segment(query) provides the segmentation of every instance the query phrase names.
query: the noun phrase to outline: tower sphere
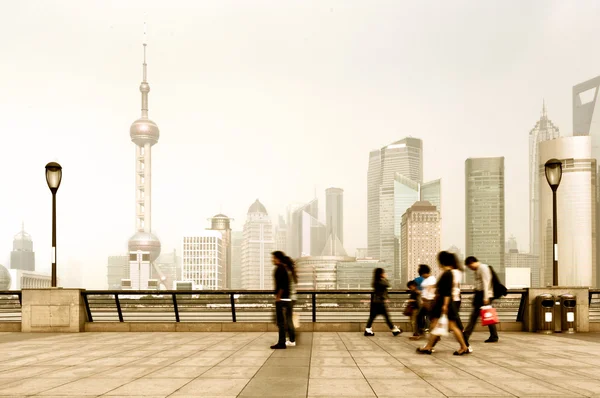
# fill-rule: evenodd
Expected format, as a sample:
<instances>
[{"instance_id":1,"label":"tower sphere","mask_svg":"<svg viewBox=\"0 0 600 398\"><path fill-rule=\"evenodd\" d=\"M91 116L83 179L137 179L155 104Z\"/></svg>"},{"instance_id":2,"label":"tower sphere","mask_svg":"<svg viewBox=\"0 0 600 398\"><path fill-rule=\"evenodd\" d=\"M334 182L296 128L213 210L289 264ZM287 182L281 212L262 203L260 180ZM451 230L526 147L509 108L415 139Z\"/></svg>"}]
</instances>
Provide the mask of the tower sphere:
<instances>
[{"instance_id":1,"label":"tower sphere","mask_svg":"<svg viewBox=\"0 0 600 398\"><path fill-rule=\"evenodd\" d=\"M11 285L11 276L7 268L0 264L0 290L9 290L9 289Z\"/></svg>"},{"instance_id":2,"label":"tower sphere","mask_svg":"<svg viewBox=\"0 0 600 398\"><path fill-rule=\"evenodd\" d=\"M128 243L128 247L130 252L142 251L150 252L150 263L156 260L160 254L161 250L161 244L158 238L152 234L147 232L139 231L130 238Z\"/></svg>"},{"instance_id":3,"label":"tower sphere","mask_svg":"<svg viewBox=\"0 0 600 398\"><path fill-rule=\"evenodd\" d=\"M156 123L149 119L145 118L140 118L133 122L130 128L130 135L131 139L136 145L143 146L148 142L151 146L157 143L159 138L159 129Z\"/></svg>"}]
</instances>

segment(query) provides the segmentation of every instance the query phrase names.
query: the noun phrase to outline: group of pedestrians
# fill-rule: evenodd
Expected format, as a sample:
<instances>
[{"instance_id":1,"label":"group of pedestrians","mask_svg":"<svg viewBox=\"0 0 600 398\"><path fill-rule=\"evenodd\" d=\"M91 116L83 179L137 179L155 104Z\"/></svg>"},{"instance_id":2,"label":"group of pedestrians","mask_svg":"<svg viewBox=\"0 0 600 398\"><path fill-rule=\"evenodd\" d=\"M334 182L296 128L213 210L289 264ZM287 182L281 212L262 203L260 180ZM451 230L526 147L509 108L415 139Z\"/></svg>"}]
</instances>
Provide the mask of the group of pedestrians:
<instances>
[{"instance_id":1,"label":"group of pedestrians","mask_svg":"<svg viewBox=\"0 0 600 398\"><path fill-rule=\"evenodd\" d=\"M447 330L452 331L460 347L454 354L460 356L468 354L473 351L468 342L480 315L480 310L482 306L491 304L494 298L493 271L487 264L480 263L475 257L468 257L465 261L465 265L475 273L475 293L473 301L473 309L466 329L460 319L462 268L454 254L443 250L438 254L437 259L442 272L437 280L432 274L430 266L424 264L420 265L418 270L419 276L407 284L410 294L405 314L410 316L413 327L413 335L410 340L419 340L429 329L434 330L443 316L447 318ZM387 291L390 285L383 269L378 268L374 271L373 288L373 295L369 319L364 333L365 337L374 335L371 328L374 318L380 314L384 316L387 324L395 337L402 332L391 321L386 307ZM424 354L433 354L435 345L440 341L441 337L430 332L430 336L425 346L417 348L417 352ZM498 342L498 335L496 325L489 325L490 337L484 342L489 343Z\"/></svg>"},{"instance_id":2,"label":"group of pedestrians","mask_svg":"<svg viewBox=\"0 0 600 398\"><path fill-rule=\"evenodd\" d=\"M457 258L453 253L443 251L438 254L437 259L442 272L438 279L433 276L430 266L423 264L418 269L419 276L407 284L410 294L405 314L410 315L413 328L412 340L419 340L429 329L434 330L443 315L448 319L448 327L461 347L453 355L465 355L473 351L468 342L480 315L480 308L485 305L490 305L494 298L493 271L490 266L479 262L475 257L468 257L464 264L475 273L475 294L473 300L473 308L468 325L464 327L459 314L461 303L461 283L463 272ZM274 274L276 319L278 330L278 342L270 347L274 349L285 349L296 344L296 336L293 315L293 308L296 301L296 289L298 278L294 261L282 251L273 251L271 260L275 266ZM389 283L384 269L376 267L372 283L373 291L370 307L370 315L364 332L364 336L375 336L371 326L378 315L382 315L394 336L400 335L403 331L391 322L387 307ZM417 348L417 353L433 354L435 345L440 341L440 337L430 332L430 336L425 346ZM489 343L499 342L496 325L489 325L490 337L484 342Z\"/></svg>"}]
</instances>

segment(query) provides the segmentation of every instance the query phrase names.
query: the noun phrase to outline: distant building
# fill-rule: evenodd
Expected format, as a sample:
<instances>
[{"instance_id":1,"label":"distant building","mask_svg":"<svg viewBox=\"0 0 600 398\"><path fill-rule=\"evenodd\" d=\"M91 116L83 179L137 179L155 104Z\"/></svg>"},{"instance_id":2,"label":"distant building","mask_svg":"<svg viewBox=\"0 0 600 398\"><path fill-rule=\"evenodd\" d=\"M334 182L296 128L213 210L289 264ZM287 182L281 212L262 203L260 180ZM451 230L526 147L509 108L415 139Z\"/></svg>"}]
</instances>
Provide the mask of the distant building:
<instances>
[{"instance_id":1,"label":"distant building","mask_svg":"<svg viewBox=\"0 0 600 398\"><path fill-rule=\"evenodd\" d=\"M316 256L320 255L324 247L327 237L327 227L318 220L318 199L315 198L310 202L302 206L296 207L292 210L290 217L290 222L288 225L288 233L290 237L288 248L290 257L295 258L306 256Z\"/></svg>"},{"instance_id":2,"label":"distant building","mask_svg":"<svg viewBox=\"0 0 600 398\"><path fill-rule=\"evenodd\" d=\"M12 282L12 278L11 274L7 268L0 264L0 290L10 290Z\"/></svg>"},{"instance_id":3,"label":"distant building","mask_svg":"<svg viewBox=\"0 0 600 398\"><path fill-rule=\"evenodd\" d=\"M211 226L210 230L221 232L223 242L223 247L225 259L223 270L225 281L222 288L230 288L231 286L232 239L232 231L230 225L231 219L223 214L218 214L208 220L211 221Z\"/></svg>"},{"instance_id":4,"label":"distant building","mask_svg":"<svg viewBox=\"0 0 600 398\"><path fill-rule=\"evenodd\" d=\"M393 264L393 269L388 277L394 288L401 288L402 282L402 258L402 250L401 246L402 238L402 232L401 227L402 217L412 205L419 201L419 197L420 193L419 188L420 184L396 172L394 179L394 217L396 221L394 224L394 231L395 245L394 254L391 260L387 262Z\"/></svg>"},{"instance_id":5,"label":"distant building","mask_svg":"<svg viewBox=\"0 0 600 398\"><path fill-rule=\"evenodd\" d=\"M151 290L159 288L157 279L152 279L151 272L152 265L151 260L151 253L147 251L138 250L129 252L129 278L124 278L121 282L121 290Z\"/></svg>"},{"instance_id":6,"label":"distant building","mask_svg":"<svg viewBox=\"0 0 600 398\"><path fill-rule=\"evenodd\" d=\"M22 225L22 230L14 237L13 244L13 249L11 253L11 269L17 269L29 271L35 271L35 254L33 250L33 242L31 237L24 229L24 225Z\"/></svg>"},{"instance_id":7,"label":"distant building","mask_svg":"<svg viewBox=\"0 0 600 398\"><path fill-rule=\"evenodd\" d=\"M436 209L442 214L441 203L441 195L442 197L441 188L441 179L431 181L421 184L420 189L420 201L427 201L437 208Z\"/></svg>"},{"instance_id":8,"label":"distant building","mask_svg":"<svg viewBox=\"0 0 600 398\"><path fill-rule=\"evenodd\" d=\"M505 247L506 253L517 252L518 252L518 244L515 237L511 235L507 241L506 240ZM508 261L506 260L505 260L506 262Z\"/></svg>"},{"instance_id":9,"label":"distant building","mask_svg":"<svg viewBox=\"0 0 600 398\"><path fill-rule=\"evenodd\" d=\"M280 214L279 218L278 223L275 229L275 250L281 251L287 253L288 251L288 232L287 225L283 217Z\"/></svg>"},{"instance_id":10,"label":"distant building","mask_svg":"<svg viewBox=\"0 0 600 398\"><path fill-rule=\"evenodd\" d=\"M241 275L242 289L261 290L269 290L273 288L271 254L274 248L273 230L271 221L263 204L257 199L250 207L247 214L247 219L243 231Z\"/></svg>"},{"instance_id":11,"label":"distant building","mask_svg":"<svg viewBox=\"0 0 600 398\"><path fill-rule=\"evenodd\" d=\"M232 231L232 256L231 279L231 289L242 289L241 276L242 252L243 236L243 231Z\"/></svg>"},{"instance_id":12,"label":"distant building","mask_svg":"<svg viewBox=\"0 0 600 398\"><path fill-rule=\"evenodd\" d=\"M431 203L424 201L419 201L411 206L403 216L401 225L402 233L401 249L402 253L401 286L405 286L408 281L418 276L418 268L420 264L427 264L431 267L433 275L439 275L439 268L437 265L437 255L440 250L440 213Z\"/></svg>"},{"instance_id":13,"label":"distant building","mask_svg":"<svg viewBox=\"0 0 600 398\"><path fill-rule=\"evenodd\" d=\"M165 289L174 289L174 281L181 280L182 272L182 260L180 256L178 256L175 248L173 251L161 254L156 260L152 269L151 275L153 279L161 280Z\"/></svg>"},{"instance_id":14,"label":"distant building","mask_svg":"<svg viewBox=\"0 0 600 398\"><path fill-rule=\"evenodd\" d=\"M9 271L11 278L11 283L10 290L17 290L39 288L51 288L51 275L40 272L23 270L17 269L10 269Z\"/></svg>"},{"instance_id":15,"label":"distant building","mask_svg":"<svg viewBox=\"0 0 600 398\"><path fill-rule=\"evenodd\" d=\"M543 248L540 252L540 286L553 285L553 202L551 189L545 180L545 161L554 158L562 161L563 174L557 193L558 257L559 271L558 286L596 286L597 276L596 259L597 255L596 236L596 212L597 172L596 159L592 159L592 136L570 136L547 141L540 143L539 179L545 183L540 185L540 240Z\"/></svg>"},{"instance_id":16,"label":"distant building","mask_svg":"<svg viewBox=\"0 0 600 398\"><path fill-rule=\"evenodd\" d=\"M383 268L389 276L392 272L392 265L388 263L382 263L376 260L361 260L357 259L356 261L345 261L337 263L337 290L372 290L373 275L376 268Z\"/></svg>"},{"instance_id":17,"label":"distant building","mask_svg":"<svg viewBox=\"0 0 600 398\"><path fill-rule=\"evenodd\" d=\"M298 286L298 290L335 290L337 287L337 270L338 264L345 262L352 262L357 260L353 257L341 256L305 256L296 260L297 273L299 279Z\"/></svg>"},{"instance_id":18,"label":"distant building","mask_svg":"<svg viewBox=\"0 0 600 398\"><path fill-rule=\"evenodd\" d=\"M357 248L355 254L357 259L368 259L368 249L366 248Z\"/></svg>"},{"instance_id":19,"label":"distant building","mask_svg":"<svg viewBox=\"0 0 600 398\"><path fill-rule=\"evenodd\" d=\"M125 255L120 256L108 256L107 276L108 290L120 290L122 285L122 279L129 279L129 256Z\"/></svg>"},{"instance_id":20,"label":"distant building","mask_svg":"<svg viewBox=\"0 0 600 398\"><path fill-rule=\"evenodd\" d=\"M343 193L343 189L339 188L328 188L326 191L326 218L327 232L326 234L328 238L332 235L338 238L343 245L344 238Z\"/></svg>"},{"instance_id":21,"label":"distant building","mask_svg":"<svg viewBox=\"0 0 600 398\"><path fill-rule=\"evenodd\" d=\"M206 230L196 234L188 234L183 237L183 258L182 281L192 281L197 288L203 290L219 290L223 289L226 282L225 277L226 257L224 243L221 232L213 230Z\"/></svg>"},{"instance_id":22,"label":"distant building","mask_svg":"<svg viewBox=\"0 0 600 398\"><path fill-rule=\"evenodd\" d=\"M416 183L423 183L423 164L422 149L423 145L420 139L408 137L370 153L367 182L368 186L368 212L367 216L368 222L368 241L369 257L392 263L397 249L397 237L394 233L400 220L397 218L395 210L394 185L395 177L397 173Z\"/></svg>"},{"instance_id":23,"label":"distant building","mask_svg":"<svg viewBox=\"0 0 600 398\"><path fill-rule=\"evenodd\" d=\"M466 256L474 256L481 262L493 266L500 279L504 280L505 227L504 157L497 157L493 158L468 158L465 163L465 212ZM468 282L474 274L468 272Z\"/></svg>"}]
</instances>

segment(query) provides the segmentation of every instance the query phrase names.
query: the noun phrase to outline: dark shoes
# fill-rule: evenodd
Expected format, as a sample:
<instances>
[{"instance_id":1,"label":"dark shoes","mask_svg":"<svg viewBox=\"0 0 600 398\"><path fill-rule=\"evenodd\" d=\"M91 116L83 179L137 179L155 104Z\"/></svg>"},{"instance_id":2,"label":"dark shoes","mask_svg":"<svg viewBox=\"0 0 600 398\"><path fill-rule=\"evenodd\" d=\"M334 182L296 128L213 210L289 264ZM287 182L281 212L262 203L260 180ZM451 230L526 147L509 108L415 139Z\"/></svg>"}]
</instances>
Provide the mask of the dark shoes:
<instances>
[{"instance_id":1,"label":"dark shoes","mask_svg":"<svg viewBox=\"0 0 600 398\"><path fill-rule=\"evenodd\" d=\"M496 343L500 340L497 338L490 338L486 340L485 339L485 343Z\"/></svg>"},{"instance_id":2,"label":"dark shoes","mask_svg":"<svg viewBox=\"0 0 600 398\"><path fill-rule=\"evenodd\" d=\"M286 344L276 344L269 347L272 349L286 349Z\"/></svg>"},{"instance_id":3,"label":"dark shoes","mask_svg":"<svg viewBox=\"0 0 600 398\"><path fill-rule=\"evenodd\" d=\"M421 354L431 355L433 351L434 350L428 350L421 347L420 347L416 349L417 352Z\"/></svg>"},{"instance_id":4,"label":"dark shoes","mask_svg":"<svg viewBox=\"0 0 600 398\"><path fill-rule=\"evenodd\" d=\"M461 352L459 351L455 351L453 354L453 355L458 356L466 355L470 354L470 352L468 348L466 350Z\"/></svg>"}]
</instances>

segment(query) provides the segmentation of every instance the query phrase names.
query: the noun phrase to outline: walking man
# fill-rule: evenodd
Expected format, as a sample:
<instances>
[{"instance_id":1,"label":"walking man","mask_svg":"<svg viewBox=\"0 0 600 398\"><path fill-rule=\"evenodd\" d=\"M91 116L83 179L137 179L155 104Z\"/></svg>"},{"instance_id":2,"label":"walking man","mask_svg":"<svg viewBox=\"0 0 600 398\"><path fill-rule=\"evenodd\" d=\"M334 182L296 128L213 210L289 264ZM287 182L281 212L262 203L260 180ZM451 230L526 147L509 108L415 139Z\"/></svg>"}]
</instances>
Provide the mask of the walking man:
<instances>
[{"instance_id":1,"label":"walking man","mask_svg":"<svg viewBox=\"0 0 600 398\"><path fill-rule=\"evenodd\" d=\"M290 323L292 327L288 329L290 336L290 341L295 342L295 330L291 321L292 313L292 304L290 296L290 283L288 271L285 263L281 260L281 256L274 252L272 256L272 261L275 266L274 274L276 318L279 333L278 336L278 342L270 347L272 349L286 349L286 323Z\"/></svg>"},{"instance_id":2,"label":"walking man","mask_svg":"<svg viewBox=\"0 0 600 398\"><path fill-rule=\"evenodd\" d=\"M485 305L490 305L494 297L492 278L492 272L490 268L487 264L480 263L475 257L471 256L464 261L466 266L475 272L475 293L473 301L473 306L472 313L470 317L469 323L464 332L465 339L470 351L472 351L469 343L469 339L475 327L480 315L480 308ZM493 325L489 325L490 337L484 343L496 343L499 339L496 324Z\"/></svg>"}]
</instances>

